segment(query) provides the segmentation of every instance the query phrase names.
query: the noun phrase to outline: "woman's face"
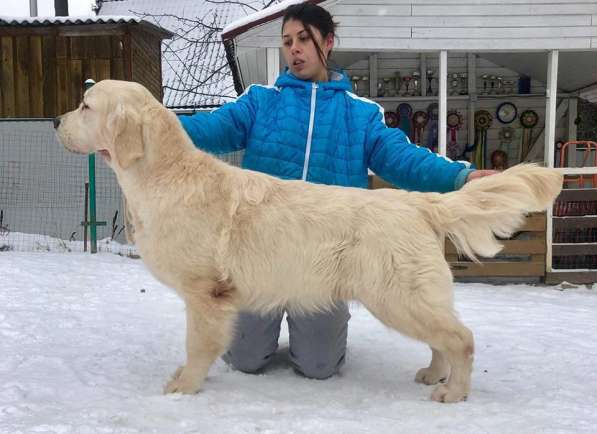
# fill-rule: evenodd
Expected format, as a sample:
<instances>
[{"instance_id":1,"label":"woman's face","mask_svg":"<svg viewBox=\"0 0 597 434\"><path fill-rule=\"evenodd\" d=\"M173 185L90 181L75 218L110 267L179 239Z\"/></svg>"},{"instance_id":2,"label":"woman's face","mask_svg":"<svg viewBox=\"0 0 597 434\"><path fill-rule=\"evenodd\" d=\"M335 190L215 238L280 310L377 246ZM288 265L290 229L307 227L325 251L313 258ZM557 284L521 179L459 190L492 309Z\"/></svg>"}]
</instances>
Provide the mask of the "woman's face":
<instances>
[{"instance_id":1,"label":"woman's face","mask_svg":"<svg viewBox=\"0 0 597 434\"><path fill-rule=\"evenodd\" d=\"M285 60L291 72L297 77L303 80L316 81L327 81L327 68L322 62L320 58L315 44L318 44L326 60L333 46L334 40L333 35L329 35L324 41L320 32L315 27L309 26L316 41L313 41L301 22L296 20L290 19L284 25L282 31L282 52Z\"/></svg>"}]
</instances>

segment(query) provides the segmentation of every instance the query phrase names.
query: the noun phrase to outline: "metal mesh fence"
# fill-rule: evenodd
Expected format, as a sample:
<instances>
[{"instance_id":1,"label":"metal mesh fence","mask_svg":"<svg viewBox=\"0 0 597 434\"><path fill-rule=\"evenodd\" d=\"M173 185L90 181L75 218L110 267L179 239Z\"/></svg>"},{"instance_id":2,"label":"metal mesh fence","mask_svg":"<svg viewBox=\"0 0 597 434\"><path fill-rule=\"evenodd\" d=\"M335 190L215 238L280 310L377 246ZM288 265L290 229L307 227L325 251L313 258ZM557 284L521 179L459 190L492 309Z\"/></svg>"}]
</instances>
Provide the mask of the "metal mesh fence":
<instances>
[{"instance_id":1,"label":"metal mesh fence","mask_svg":"<svg viewBox=\"0 0 597 434\"><path fill-rule=\"evenodd\" d=\"M83 251L83 226L85 206L85 184L88 180L88 162L87 157L67 152L56 138L51 120L47 119L24 120L0 119L0 251L14 250L19 251ZM129 255L136 254L135 247L127 244L124 232L124 216L122 195L114 174L101 158L96 158L96 184L97 220L106 222L105 226L97 226L98 250ZM242 152L224 156L225 161L240 166Z\"/></svg>"}]
</instances>

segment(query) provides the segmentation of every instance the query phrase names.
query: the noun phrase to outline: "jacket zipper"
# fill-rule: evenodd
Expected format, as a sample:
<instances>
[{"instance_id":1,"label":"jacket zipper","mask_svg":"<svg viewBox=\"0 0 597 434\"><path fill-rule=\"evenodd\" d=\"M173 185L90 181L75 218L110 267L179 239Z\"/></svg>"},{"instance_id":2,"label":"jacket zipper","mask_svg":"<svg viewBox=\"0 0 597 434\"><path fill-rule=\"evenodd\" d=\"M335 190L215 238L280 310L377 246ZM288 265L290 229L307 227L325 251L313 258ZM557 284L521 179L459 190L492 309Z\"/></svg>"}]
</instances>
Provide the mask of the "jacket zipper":
<instances>
[{"instance_id":1,"label":"jacket zipper","mask_svg":"<svg viewBox=\"0 0 597 434\"><path fill-rule=\"evenodd\" d=\"M313 82L312 85L311 99L310 110L310 115L308 133L305 155L304 167L303 169L302 180L306 181L309 162L310 157L312 137L314 124L314 120L316 104L316 92L318 87L317 83Z\"/></svg>"}]
</instances>

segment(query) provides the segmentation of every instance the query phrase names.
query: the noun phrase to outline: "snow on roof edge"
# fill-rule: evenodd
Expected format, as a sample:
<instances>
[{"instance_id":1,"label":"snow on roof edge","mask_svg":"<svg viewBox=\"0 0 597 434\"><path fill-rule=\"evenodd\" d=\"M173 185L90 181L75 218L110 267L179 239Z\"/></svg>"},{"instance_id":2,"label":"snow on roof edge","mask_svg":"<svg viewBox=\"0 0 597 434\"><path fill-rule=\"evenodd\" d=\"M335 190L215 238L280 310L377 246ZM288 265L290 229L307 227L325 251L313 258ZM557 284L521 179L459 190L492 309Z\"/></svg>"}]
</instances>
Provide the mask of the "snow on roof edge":
<instances>
[{"instance_id":1,"label":"snow on roof edge","mask_svg":"<svg viewBox=\"0 0 597 434\"><path fill-rule=\"evenodd\" d=\"M0 15L0 22L4 22L10 24L25 24L48 23L64 23L87 22L123 21L128 22L132 21L137 22L141 21L141 19L135 16L109 16L105 15L97 16L91 15L69 16L36 16L32 17L22 16L12 16Z\"/></svg>"},{"instance_id":2,"label":"snow on roof edge","mask_svg":"<svg viewBox=\"0 0 597 434\"><path fill-rule=\"evenodd\" d=\"M269 7L254 13L238 19L226 25L222 31L222 37L224 40L229 39L244 31L257 25L274 19L281 15L284 10L289 6L300 3L302 3L306 0L285 0ZM325 0L315 0L310 2L315 4L323 2ZM248 28L243 30L246 26Z\"/></svg>"},{"instance_id":3,"label":"snow on roof edge","mask_svg":"<svg viewBox=\"0 0 597 434\"><path fill-rule=\"evenodd\" d=\"M172 36L172 32L149 21L136 16L124 15L98 15L62 16L37 16L33 17L19 16L8 16L2 15L0 18L0 26L19 26L23 27L34 26L63 25L109 24L127 24L131 23L145 25L155 28L165 34Z\"/></svg>"}]
</instances>

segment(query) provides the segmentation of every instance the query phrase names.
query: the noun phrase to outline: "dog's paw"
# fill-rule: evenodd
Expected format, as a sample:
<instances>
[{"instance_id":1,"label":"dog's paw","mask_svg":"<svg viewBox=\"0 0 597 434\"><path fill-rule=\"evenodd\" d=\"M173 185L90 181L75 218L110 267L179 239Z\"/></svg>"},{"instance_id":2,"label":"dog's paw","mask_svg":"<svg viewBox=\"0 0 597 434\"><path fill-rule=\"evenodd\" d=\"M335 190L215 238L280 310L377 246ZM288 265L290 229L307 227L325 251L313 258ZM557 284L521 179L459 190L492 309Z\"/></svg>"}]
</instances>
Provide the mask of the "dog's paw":
<instances>
[{"instance_id":1,"label":"dog's paw","mask_svg":"<svg viewBox=\"0 0 597 434\"><path fill-rule=\"evenodd\" d=\"M448 372L442 372L438 370L433 370L428 367L427 368L423 368L419 370L416 374L415 378L415 382L424 384L429 385L433 385L445 381L448 375Z\"/></svg>"},{"instance_id":2,"label":"dog's paw","mask_svg":"<svg viewBox=\"0 0 597 434\"><path fill-rule=\"evenodd\" d=\"M437 386L431 395L431 399L438 402L450 403L459 402L467 399L467 393L462 390L456 390L450 389L446 384L442 384Z\"/></svg>"},{"instance_id":3,"label":"dog's paw","mask_svg":"<svg viewBox=\"0 0 597 434\"><path fill-rule=\"evenodd\" d=\"M184 366L177 368L171 379L164 388L164 394L174 393L191 394L195 394L200 390L201 386L201 381L195 376L188 375L185 371Z\"/></svg>"}]
</instances>

